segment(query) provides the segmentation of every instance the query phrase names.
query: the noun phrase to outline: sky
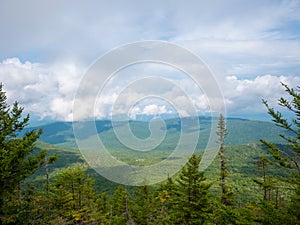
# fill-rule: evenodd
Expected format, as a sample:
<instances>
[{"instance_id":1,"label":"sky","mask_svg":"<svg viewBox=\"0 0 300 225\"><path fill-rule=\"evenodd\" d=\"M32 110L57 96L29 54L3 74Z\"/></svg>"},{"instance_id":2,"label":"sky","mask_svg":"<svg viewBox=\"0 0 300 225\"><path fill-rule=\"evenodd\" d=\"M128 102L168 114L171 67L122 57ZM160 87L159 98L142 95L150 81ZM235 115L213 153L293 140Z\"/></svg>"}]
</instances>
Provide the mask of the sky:
<instances>
[{"instance_id":1,"label":"sky","mask_svg":"<svg viewBox=\"0 0 300 225\"><path fill-rule=\"evenodd\" d=\"M65 1L9 1L1 0L0 5L0 80L4 85L4 89L7 93L9 103L17 100L35 120L51 120L72 121L74 99L81 80L89 69L99 58L117 47L138 41L157 40L169 42L185 48L200 58L210 70L222 91L228 116L255 118L263 119L267 117L266 110L261 102L262 98L268 100L272 106L276 106L277 98L287 95L280 83L281 81L295 88L300 82L300 1L296 0L218 1ZM159 76L168 78L188 94L200 115L209 112L207 100L203 91L199 90L186 75L175 69L145 63L139 67L121 71L112 79L107 82L108 85L102 95L98 98L95 113L95 118L104 118L108 116L116 100L122 91L130 86L129 81L133 82L146 76ZM172 105L161 99L156 100L150 99L142 99L131 107L129 114L133 117L137 114L149 114L172 113L176 110ZM131 92L127 91L127 100L145 90L155 87L158 94L169 91L166 87L144 82L143 90L136 88ZM172 92L174 99L182 97L179 92Z\"/></svg>"}]
</instances>

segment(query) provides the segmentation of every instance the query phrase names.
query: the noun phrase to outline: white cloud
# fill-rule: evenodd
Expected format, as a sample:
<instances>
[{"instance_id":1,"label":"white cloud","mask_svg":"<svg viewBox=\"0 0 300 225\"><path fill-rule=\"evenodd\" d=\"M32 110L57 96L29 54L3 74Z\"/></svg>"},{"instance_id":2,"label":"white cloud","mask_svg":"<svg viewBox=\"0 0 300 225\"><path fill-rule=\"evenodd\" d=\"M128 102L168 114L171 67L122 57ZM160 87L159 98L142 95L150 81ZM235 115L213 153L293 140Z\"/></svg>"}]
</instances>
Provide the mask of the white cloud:
<instances>
[{"instance_id":1,"label":"white cloud","mask_svg":"<svg viewBox=\"0 0 300 225\"><path fill-rule=\"evenodd\" d=\"M0 77L9 98L19 100L27 112L34 112L43 117L50 117L54 119L70 120L74 96L85 67L109 50L125 43L143 40L155 39L171 41L185 47L202 58L215 73L223 91L229 112L262 111L261 97L274 102L278 97L285 94L279 83L283 81L292 85L299 84L300 44L300 4L299 0L227 1L140 1L122 2L113 0L109 3L102 1L78 2L70 1L62 2L58 1L44 2L30 1L22 2L13 0L0 2L0 24L1 28L0 57ZM173 68L163 69L160 65L155 67L139 70L144 76L158 75L165 77L171 76L174 84L178 84L191 99L199 111L209 111L208 102L203 92L189 80L175 73ZM123 76L113 79L108 91L104 93L95 108L96 117L105 117L110 111L122 88L137 79L141 78L141 74L132 75L133 69ZM130 100L142 97L153 90L153 84L149 82L139 87L136 87L122 97L124 105L129 104ZM160 83L155 85L157 94L165 94L170 98L176 99L184 105L185 100L181 100L182 94L171 89L166 90L166 86ZM148 103L153 106L140 105L131 112L150 112L151 107L157 106L157 112L170 110L154 103ZM93 101L90 96L82 96L88 103ZM117 111L121 113L124 108L121 104ZM91 112L82 112L85 116Z\"/></svg>"},{"instance_id":2,"label":"white cloud","mask_svg":"<svg viewBox=\"0 0 300 225\"><path fill-rule=\"evenodd\" d=\"M73 105L73 101L65 98L56 98L51 101L50 110L48 113L53 117L55 116L54 120L55 119L60 119L68 121L72 121L73 119L72 109Z\"/></svg>"},{"instance_id":3,"label":"white cloud","mask_svg":"<svg viewBox=\"0 0 300 225\"><path fill-rule=\"evenodd\" d=\"M149 105L145 106L145 107L142 112L142 114L151 115L157 115L167 113L166 107L165 105L161 106L155 105L156 104L153 104Z\"/></svg>"},{"instance_id":4,"label":"white cloud","mask_svg":"<svg viewBox=\"0 0 300 225\"><path fill-rule=\"evenodd\" d=\"M239 113L241 114L246 113L265 112L265 109L261 101L264 99L268 101L275 106L277 105L277 100L281 97L289 98L289 97L280 83L285 83L291 87L295 87L295 85L300 83L300 77L292 76L279 76L266 75L262 76L258 76L254 79L239 79L235 76L227 76L223 83L223 90L226 102L227 102L227 108L229 113Z\"/></svg>"},{"instance_id":5,"label":"white cloud","mask_svg":"<svg viewBox=\"0 0 300 225\"><path fill-rule=\"evenodd\" d=\"M210 112L209 103L206 95L188 77L177 74L174 78L171 73L170 79L173 83L166 82L156 83L145 75L146 81L141 80L140 83L131 83L136 80L136 76L129 77L120 75L117 79L113 79L100 96L95 100L95 96L82 96L83 110L85 109L84 104L96 104L93 112L84 112L83 117L94 116L97 118L109 117L114 109L114 114L121 114L125 113L134 116L134 114L157 114L172 113L176 112L182 115L189 115L189 110L190 104L184 95L188 96L194 106L200 114ZM10 104L14 100L18 100L21 105L25 107L25 111L41 118L48 117L58 120L72 120L72 110L74 97L81 78L83 69L69 63L64 64L60 63L50 65L46 64L26 62L22 63L18 58L9 58L0 63L0 78L4 84L4 88L9 98ZM300 83L300 76L280 76L264 75L253 78L244 79L237 76L227 76L218 80L224 95L226 106L229 114L241 114L249 112L266 112L260 100L265 99L275 105L278 98L286 94L280 82L293 86ZM164 80L168 76L164 73ZM173 105L176 101L177 108ZM118 104L114 103L118 98ZM157 93L157 97L152 95ZM149 68L148 64L145 68ZM143 75L139 78L143 79Z\"/></svg>"},{"instance_id":6,"label":"white cloud","mask_svg":"<svg viewBox=\"0 0 300 225\"><path fill-rule=\"evenodd\" d=\"M24 107L26 112L36 114L42 118L47 117L59 120L70 120L70 115L72 108L74 95L81 77L82 75L82 70L74 65L69 63L52 65L27 62L23 63L17 58L9 58L0 63L0 78L4 85L4 89L7 93L9 104L16 100Z\"/></svg>"},{"instance_id":7,"label":"white cloud","mask_svg":"<svg viewBox=\"0 0 300 225\"><path fill-rule=\"evenodd\" d=\"M14 100L18 100L21 105L25 107L26 112L33 114L42 118L47 117L58 120L72 120L72 110L74 97L81 78L83 69L79 68L73 64L53 64L51 65L27 62L22 63L18 58L10 58L3 61L0 65L0 78L4 84L4 88L9 98L10 104ZM96 104L94 96L82 96L82 109L84 110L84 104L95 104L94 112L84 112L83 117L94 116L97 118L109 117L114 109L114 114L121 114L125 113L134 116L134 114L151 114L178 113L185 116L189 115L189 110L190 104L184 95L187 95L194 106L200 114L206 113L210 111L209 102L206 95L188 78L177 74L175 77L169 76L174 83L156 83L150 79L132 86L132 81L126 77L122 76L115 80L116 86L113 81L97 99ZM287 96L280 82L293 86L300 83L300 77L296 76L280 76L264 75L246 79L239 78L236 76L228 76L219 80L220 87L224 94L226 106L229 114L241 114L249 112L266 112L260 100L265 99L275 105L277 100L280 96ZM153 96L153 93L157 93L157 97ZM135 75L131 79L136 80ZM114 103L118 98L118 104ZM173 105L176 101L177 106ZM158 89L154 89L157 85Z\"/></svg>"}]
</instances>

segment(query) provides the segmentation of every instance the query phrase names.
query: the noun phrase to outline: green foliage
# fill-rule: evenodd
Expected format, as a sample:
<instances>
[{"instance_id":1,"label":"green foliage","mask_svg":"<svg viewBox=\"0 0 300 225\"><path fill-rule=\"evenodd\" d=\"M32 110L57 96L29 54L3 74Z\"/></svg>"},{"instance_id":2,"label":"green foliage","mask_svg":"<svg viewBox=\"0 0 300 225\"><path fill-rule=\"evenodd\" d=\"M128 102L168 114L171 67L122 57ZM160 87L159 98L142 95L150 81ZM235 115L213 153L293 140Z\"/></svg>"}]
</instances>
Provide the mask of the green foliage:
<instances>
[{"instance_id":1,"label":"green foliage","mask_svg":"<svg viewBox=\"0 0 300 225\"><path fill-rule=\"evenodd\" d=\"M278 126L288 131L290 135L280 134L281 138L286 141L289 146L289 149L282 150L276 145L270 142L263 140L260 141L266 146L273 157L278 163L281 166L288 169L292 169L296 170L298 177L300 174L300 86L295 90L291 88L284 84L282 84L285 88L287 92L293 100L289 101L287 99L281 98L279 100L279 105L283 107L287 110L294 114L294 118L290 119L285 118L281 112L275 110L268 105L267 101L263 100L263 104L267 107L269 113L272 117L273 122Z\"/></svg>"},{"instance_id":2,"label":"green foliage","mask_svg":"<svg viewBox=\"0 0 300 225\"><path fill-rule=\"evenodd\" d=\"M176 206L173 204L176 204L177 192L177 186L173 180L173 179L169 177L165 183L161 184L160 188L156 197L157 205L157 220L161 221L163 225L164 224L171 224L173 220L174 222L176 219Z\"/></svg>"},{"instance_id":3,"label":"green foliage","mask_svg":"<svg viewBox=\"0 0 300 225\"><path fill-rule=\"evenodd\" d=\"M151 187L144 185L145 186L137 187L136 189L134 198L133 213L133 217L134 221L138 224L144 224L144 225L153 223L156 219L157 215L156 210L157 212L157 203L153 194L153 191L151 191Z\"/></svg>"},{"instance_id":4,"label":"green foliage","mask_svg":"<svg viewBox=\"0 0 300 225\"><path fill-rule=\"evenodd\" d=\"M207 170L205 177L203 171L199 171L200 156L194 154L178 174L159 186L125 187L109 182L87 167L78 150L59 147L40 142L37 149L34 144L41 135L41 131L24 131L30 116L22 117L22 109L15 103L12 108L7 105L5 93L0 85L0 182L1 224L145 224L274 224L300 224L300 172L299 167L300 141L300 102L299 87L295 90L283 84L292 100L280 98L278 103L295 116L291 119L286 119L283 114L269 107L267 102L263 101L278 128L271 127L270 123L236 120L227 120L220 114L218 130L220 149L218 157ZM176 118L166 122L168 132L167 139L152 153L134 153L126 149L117 149L119 144L112 135L112 128L109 121L97 121L98 131L111 152L122 160L135 163L135 158L145 158L144 166L168 157L181 127ZM71 126L67 123L55 123L48 132L45 138L62 146L74 146L74 138L70 133ZM143 122L131 122L132 129L141 139L149 136L148 124ZM202 141L207 138L210 122L202 118L201 134L198 147L202 146ZM248 143L250 139L256 141L259 136L262 140L262 144ZM44 188L31 185L33 181L44 184ZM46 151L39 149L45 149L58 155L47 156ZM98 195L94 187L95 181L92 177L97 178ZM283 141L278 141L274 134L279 134ZM246 143L246 145L230 146L227 145ZM193 132L193 123L189 132ZM58 134L56 128L61 129ZM281 144L284 140L286 145Z\"/></svg>"},{"instance_id":5,"label":"green foliage","mask_svg":"<svg viewBox=\"0 0 300 225\"><path fill-rule=\"evenodd\" d=\"M177 118L173 119L165 120L166 126L166 138L157 148L151 151L135 151L125 147L118 140L112 127L111 121L94 121L99 135L103 143L111 154L122 161L133 165L137 165L136 159L144 158L144 161L138 166L151 165L158 162L168 157L172 152L179 141L181 129L180 124L180 119ZM269 140L275 143L281 143L283 142L276 137L282 132L282 128L276 126L269 122L244 120L245 119L238 119L226 118L226 127L229 134L226 136L225 145L230 146L242 145L250 143L257 142L261 139ZM71 148L76 149L77 147L72 127L72 123L62 122L57 122L55 123L42 126L43 130L43 135L41 135L41 141L65 148ZM199 117L199 121L201 125L199 140L197 147L197 149L205 149L211 130L211 118L207 117ZM139 121L129 121L130 127L134 135L138 137L144 138L149 136L149 130L148 123ZM192 123L189 126L188 132L198 132L199 127ZM86 139L92 138L87 132ZM119 126L124 126L125 123L120 123ZM190 118L183 118L187 120Z\"/></svg>"},{"instance_id":6,"label":"green foliage","mask_svg":"<svg viewBox=\"0 0 300 225\"><path fill-rule=\"evenodd\" d=\"M296 187L295 193L292 197L290 204L288 206L288 211L289 215L293 215L290 219L292 220L293 224L300 224L300 191L300 186L299 183Z\"/></svg>"},{"instance_id":7,"label":"green foliage","mask_svg":"<svg viewBox=\"0 0 300 225\"><path fill-rule=\"evenodd\" d=\"M105 217L100 210L99 203L99 199L93 188L93 180L86 175L81 168L73 168L69 167L60 174L49 187L49 191L38 191L32 187L32 188L22 192L22 200L26 202L22 204L23 209L14 222L17 224L49 224L53 225L60 224L100 224L101 221L104 221ZM11 208L15 208L12 205Z\"/></svg>"},{"instance_id":8,"label":"green foliage","mask_svg":"<svg viewBox=\"0 0 300 225\"><path fill-rule=\"evenodd\" d=\"M256 165L258 169L259 170L257 170L261 177L261 178L259 177L253 178L253 181L260 186L263 190L263 199L266 200L270 200L270 192L273 186L272 184L273 184L271 177L267 175L267 168L268 164L270 161L266 156L262 155L261 154L259 162L258 160L256 164Z\"/></svg>"},{"instance_id":9,"label":"green foliage","mask_svg":"<svg viewBox=\"0 0 300 225\"><path fill-rule=\"evenodd\" d=\"M175 207L175 216L180 224L204 224L208 218L208 214L210 210L208 190L211 184L207 182L203 172L199 170L199 164L201 160L201 156L192 155L187 164L182 169L180 173L179 172L179 177L176 181L176 186L175 190L176 196L174 199L173 207Z\"/></svg>"},{"instance_id":10,"label":"green foliage","mask_svg":"<svg viewBox=\"0 0 300 225\"><path fill-rule=\"evenodd\" d=\"M293 195L292 200L289 204L289 209L284 208L278 212L278 205L276 204L274 209L271 203L262 202L264 203L263 207L269 210L264 214L267 220L272 219L277 219L276 221L278 224L282 222L282 217L279 213L285 212L289 215L287 221L294 221L289 224L300 224L300 216L299 211L300 199L299 195L300 183L300 85L295 89L289 87L285 84L282 83L283 86L288 94L289 94L290 100L288 100L282 97L278 100L278 104L293 115L292 119L287 119L282 113L270 107L267 101L263 100L263 104L268 108L268 112L271 116L273 121L277 126L282 128L288 132L288 134L280 134L280 137L286 142L289 147L287 148L283 148L271 142L264 140L260 140L267 148L273 159L277 164L279 166L285 170L287 170L289 174L289 179L284 179L293 186L295 191ZM266 182L263 182L264 185Z\"/></svg>"},{"instance_id":11,"label":"green foliage","mask_svg":"<svg viewBox=\"0 0 300 225\"><path fill-rule=\"evenodd\" d=\"M287 224L289 225L296 224L291 221L291 216L287 214L288 213L284 210L281 210L277 208L270 202L265 200L261 200L257 205L258 209L254 212L256 213L255 217L257 218L254 220L260 224L275 224L273 225Z\"/></svg>"},{"instance_id":12,"label":"green foliage","mask_svg":"<svg viewBox=\"0 0 300 225\"><path fill-rule=\"evenodd\" d=\"M131 217L131 213L130 206L131 208L131 203L129 200L129 195L125 188L122 186L118 186L112 198L111 205L111 211L110 220L112 224L132 224L134 223Z\"/></svg>"},{"instance_id":13,"label":"green foliage","mask_svg":"<svg viewBox=\"0 0 300 225\"><path fill-rule=\"evenodd\" d=\"M29 115L22 118L23 107L19 107L18 102L15 102L12 107L7 104L7 99L6 94L3 90L3 85L0 83L0 215L3 220L7 220L4 215L6 216L10 214L6 208L6 204L14 204L11 202L20 202L17 190L20 189L20 185L23 180L31 175L40 167L44 164L44 160L46 156L46 151L34 152L34 144L41 134L42 130L34 130L28 131L20 137L20 134L28 124L29 120Z\"/></svg>"},{"instance_id":14,"label":"green foliage","mask_svg":"<svg viewBox=\"0 0 300 225\"><path fill-rule=\"evenodd\" d=\"M224 116L221 113L219 118L218 125L218 129L216 133L219 137L218 141L219 145L219 151L218 153L220 161L220 176L221 196L221 203L228 206L232 204L232 200L233 194L230 190L230 189L226 181L227 176L228 178L229 171L227 167L227 162L225 154L225 145L224 147L225 138L227 134L226 124Z\"/></svg>"},{"instance_id":15,"label":"green foliage","mask_svg":"<svg viewBox=\"0 0 300 225\"><path fill-rule=\"evenodd\" d=\"M242 207L238 208L232 207L224 204L218 201L214 201L216 202L213 202L213 213L209 219L213 224L228 225L233 224L238 225L254 224L254 220L252 211Z\"/></svg>"},{"instance_id":16,"label":"green foliage","mask_svg":"<svg viewBox=\"0 0 300 225\"><path fill-rule=\"evenodd\" d=\"M93 188L93 180L86 175L82 169L77 167L78 168L69 168L62 172L59 177L56 178L54 182L50 187L49 200L49 205L50 209L52 209L54 214L66 219L77 223L82 222L88 222L96 220L94 216L94 210L96 207L96 203L98 198Z\"/></svg>"}]
</instances>

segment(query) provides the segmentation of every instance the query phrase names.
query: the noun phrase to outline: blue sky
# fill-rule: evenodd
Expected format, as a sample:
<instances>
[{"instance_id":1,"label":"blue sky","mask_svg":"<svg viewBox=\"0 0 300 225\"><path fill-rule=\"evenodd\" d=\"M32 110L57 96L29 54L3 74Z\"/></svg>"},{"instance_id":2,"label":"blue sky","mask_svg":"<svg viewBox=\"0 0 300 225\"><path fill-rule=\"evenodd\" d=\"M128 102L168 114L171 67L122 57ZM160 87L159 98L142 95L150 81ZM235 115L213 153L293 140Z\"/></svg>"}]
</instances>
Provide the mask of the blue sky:
<instances>
[{"instance_id":1,"label":"blue sky","mask_svg":"<svg viewBox=\"0 0 300 225\"><path fill-rule=\"evenodd\" d=\"M18 100L27 112L38 118L50 118L54 120L71 120L74 97L81 79L92 63L98 58L115 47L133 42L147 40L163 40L182 46L195 54L205 62L214 74L223 93L228 115L242 116L266 114L260 99L265 98L275 105L278 98L285 95L280 82L295 86L300 84L300 0L280 1L144 1L65 1L0 1L0 77L10 100ZM96 116L101 117L106 116L117 97L118 90L111 92L115 88L126 84L126 79L121 76L111 91L100 100L101 109ZM183 76L178 83L185 85L200 111L206 110L202 103L203 98ZM137 112L148 113L155 112L159 113L168 112L166 108L153 102L149 105L140 105ZM151 73L168 73L151 68ZM174 79L175 75L170 73L170 77Z\"/></svg>"}]
</instances>

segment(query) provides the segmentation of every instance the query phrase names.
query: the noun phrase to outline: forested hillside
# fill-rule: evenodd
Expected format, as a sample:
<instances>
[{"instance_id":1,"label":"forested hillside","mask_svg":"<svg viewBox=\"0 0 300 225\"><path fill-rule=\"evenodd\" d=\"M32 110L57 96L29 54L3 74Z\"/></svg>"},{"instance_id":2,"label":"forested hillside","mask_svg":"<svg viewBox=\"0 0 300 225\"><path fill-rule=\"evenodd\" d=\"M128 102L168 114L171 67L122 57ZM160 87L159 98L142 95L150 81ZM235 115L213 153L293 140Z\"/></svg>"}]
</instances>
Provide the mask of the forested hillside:
<instances>
[{"instance_id":1,"label":"forested hillside","mask_svg":"<svg viewBox=\"0 0 300 225\"><path fill-rule=\"evenodd\" d=\"M228 135L226 138L226 145L235 145L246 144L255 142L259 142L260 139L264 139L276 143L283 143L283 140L278 136L282 133L285 133L286 131L276 126L270 122L249 120L236 118L227 118L227 125ZM73 131L72 122L57 122L39 127L44 133L41 135L40 140L46 143L72 148L77 148ZM111 121L107 120L94 121L98 132L104 141L107 140L108 149L109 148L113 149L117 144L116 137L113 130ZM176 144L171 142L173 140L177 140L181 129L181 118L175 118L173 119L169 119L165 121L166 124L167 140L164 144L173 146ZM200 132L198 148L205 148L206 139L209 137L211 125L211 117L199 117L199 121L201 132ZM142 121L129 121L129 123L133 133L138 137L143 138L149 136L149 123ZM191 124L190 129L196 128L198 126ZM183 118L183 120L187 120L190 118ZM36 129L35 127L27 129ZM163 147L166 151L168 149ZM216 120L219 118L213 118ZM121 148L125 148L122 145Z\"/></svg>"},{"instance_id":2,"label":"forested hillside","mask_svg":"<svg viewBox=\"0 0 300 225\"><path fill-rule=\"evenodd\" d=\"M209 134L209 118L199 118L201 126L197 149L186 164L177 174L163 182L150 186L145 182L144 186L134 187L119 185L103 178L87 165L76 146L70 123L59 123L43 126L44 131L43 136L40 130L25 129L30 117L22 117L23 109L16 103L11 107L6 102L6 96L0 85L0 126L1 130L0 141L0 179L1 191L0 212L1 224L300 224L300 169L299 164L300 100L299 87L295 90L284 85L292 100L279 99L279 104L296 114L293 120L284 119L283 115L270 107L266 101L263 102L276 125L265 122L231 119L225 120L221 114L216 132L218 136L219 153L212 164L204 171L198 170L205 145L205 139ZM134 154L128 149L120 147L114 135L110 121L97 121L97 128L111 154L126 162L140 166L152 164L163 159L169 155L180 129L179 119L166 120L167 128L166 140L152 153L139 152ZM149 131L147 122L132 121L132 131L142 137L147 137ZM135 160L144 156L142 164ZM189 130L194 130L192 124Z\"/></svg>"}]
</instances>

